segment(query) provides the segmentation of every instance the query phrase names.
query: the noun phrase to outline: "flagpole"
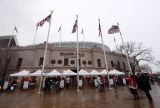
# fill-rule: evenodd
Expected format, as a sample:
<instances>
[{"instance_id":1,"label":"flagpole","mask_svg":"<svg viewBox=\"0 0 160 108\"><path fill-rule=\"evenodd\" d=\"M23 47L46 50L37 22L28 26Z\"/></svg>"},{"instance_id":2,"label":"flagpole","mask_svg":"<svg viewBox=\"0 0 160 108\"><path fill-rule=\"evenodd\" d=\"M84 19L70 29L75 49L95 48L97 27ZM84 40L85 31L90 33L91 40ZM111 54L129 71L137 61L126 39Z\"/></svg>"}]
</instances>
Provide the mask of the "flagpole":
<instances>
[{"instance_id":1,"label":"flagpole","mask_svg":"<svg viewBox=\"0 0 160 108\"><path fill-rule=\"evenodd\" d=\"M36 29L35 36L34 35L33 45L35 45L35 40L37 35L38 27L37 25Z\"/></svg>"},{"instance_id":2,"label":"flagpole","mask_svg":"<svg viewBox=\"0 0 160 108\"><path fill-rule=\"evenodd\" d=\"M39 89L38 93L41 93L41 89L43 81L43 75L45 64L46 60L45 62L46 58L46 56L48 43L50 31L51 21L53 11L51 11L51 12L50 16L51 14L50 18L48 31L46 44L45 45L44 58L42 68L41 77L40 82Z\"/></svg>"},{"instance_id":3,"label":"flagpole","mask_svg":"<svg viewBox=\"0 0 160 108\"><path fill-rule=\"evenodd\" d=\"M61 44L61 30L58 32L60 32L59 35L60 35L59 42L59 48Z\"/></svg>"},{"instance_id":4,"label":"flagpole","mask_svg":"<svg viewBox=\"0 0 160 108\"><path fill-rule=\"evenodd\" d=\"M129 69L131 73L132 74L133 74L129 60L129 59L125 48L125 54L129 68ZM121 38L123 46L124 46L124 42L123 38L119 25L119 23L117 23L119 30L119 31Z\"/></svg>"},{"instance_id":5,"label":"flagpole","mask_svg":"<svg viewBox=\"0 0 160 108\"><path fill-rule=\"evenodd\" d=\"M84 47L84 30L83 32L83 49Z\"/></svg>"},{"instance_id":6,"label":"flagpole","mask_svg":"<svg viewBox=\"0 0 160 108\"><path fill-rule=\"evenodd\" d=\"M100 34L102 42L103 49L105 62L107 75L108 80L109 88L111 87L109 77L108 66L106 56L104 45L102 33L102 31L100 31ZM100 19L98 19L99 23L100 25Z\"/></svg>"},{"instance_id":7,"label":"flagpole","mask_svg":"<svg viewBox=\"0 0 160 108\"><path fill-rule=\"evenodd\" d=\"M77 91L81 91L79 89L79 50L78 37L78 14L77 17Z\"/></svg>"},{"instance_id":8,"label":"flagpole","mask_svg":"<svg viewBox=\"0 0 160 108\"><path fill-rule=\"evenodd\" d=\"M17 26L15 26L12 32L10 39L8 43L8 47L9 47L14 34L15 28Z\"/></svg>"},{"instance_id":9,"label":"flagpole","mask_svg":"<svg viewBox=\"0 0 160 108\"><path fill-rule=\"evenodd\" d=\"M115 45L116 47L116 49L118 49L115 38L113 35Z\"/></svg>"}]
</instances>

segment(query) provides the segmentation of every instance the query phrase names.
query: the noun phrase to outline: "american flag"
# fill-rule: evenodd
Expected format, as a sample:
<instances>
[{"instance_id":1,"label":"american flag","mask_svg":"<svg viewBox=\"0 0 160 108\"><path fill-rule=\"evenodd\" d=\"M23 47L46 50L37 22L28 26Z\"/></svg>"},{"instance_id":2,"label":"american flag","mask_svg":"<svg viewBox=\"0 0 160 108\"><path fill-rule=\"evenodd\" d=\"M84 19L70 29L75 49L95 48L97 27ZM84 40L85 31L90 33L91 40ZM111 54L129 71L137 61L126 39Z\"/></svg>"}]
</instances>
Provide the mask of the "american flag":
<instances>
[{"instance_id":1,"label":"american flag","mask_svg":"<svg viewBox=\"0 0 160 108\"><path fill-rule=\"evenodd\" d=\"M40 21L36 24L37 28L39 25L40 27L43 26L43 25L46 21L49 22L51 18L51 15L48 15L47 17Z\"/></svg>"},{"instance_id":2,"label":"american flag","mask_svg":"<svg viewBox=\"0 0 160 108\"><path fill-rule=\"evenodd\" d=\"M77 20L76 18L74 25L73 26L72 33L75 33L78 26L77 25Z\"/></svg>"},{"instance_id":3,"label":"american flag","mask_svg":"<svg viewBox=\"0 0 160 108\"><path fill-rule=\"evenodd\" d=\"M108 34L110 34L119 33L120 31L118 26L116 25L112 25L112 27L108 30Z\"/></svg>"}]
</instances>

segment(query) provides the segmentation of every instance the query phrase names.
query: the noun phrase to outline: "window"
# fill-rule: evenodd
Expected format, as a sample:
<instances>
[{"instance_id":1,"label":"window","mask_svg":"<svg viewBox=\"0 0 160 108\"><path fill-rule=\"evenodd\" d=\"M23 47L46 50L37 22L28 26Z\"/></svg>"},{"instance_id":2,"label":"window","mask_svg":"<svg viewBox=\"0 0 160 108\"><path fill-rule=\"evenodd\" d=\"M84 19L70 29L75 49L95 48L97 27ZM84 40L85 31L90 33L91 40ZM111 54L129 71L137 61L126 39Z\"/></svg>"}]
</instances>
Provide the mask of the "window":
<instances>
[{"instance_id":1,"label":"window","mask_svg":"<svg viewBox=\"0 0 160 108\"><path fill-rule=\"evenodd\" d=\"M86 61L82 61L83 65L86 65Z\"/></svg>"},{"instance_id":2,"label":"window","mask_svg":"<svg viewBox=\"0 0 160 108\"><path fill-rule=\"evenodd\" d=\"M58 64L62 64L62 60L58 60Z\"/></svg>"},{"instance_id":3,"label":"window","mask_svg":"<svg viewBox=\"0 0 160 108\"><path fill-rule=\"evenodd\" d=\"M40 67L41 65L42 67L43 63L44 58L42 57L40 57L39 64Z\"/></svg>"},{"instance_id":4,"label":"window","mask_svg":"<svg viewBox=\"0 0 160 108\"><path fill-rule=\"evenodd\" d=\"M125 70L126 68L125 63L123 61L123 66Z\"/></svg>"},{"instance_id":5,"label":"window","mask_svg":"<svg viewBox=\"0 0 160 108\"><path fill-rule=\"evenodd\" d=\"M111 66L114 67L114 63L115 62L111 61Z\"/></svg>"},{"instance_id":6,"label":"window","mask_svg":"<svg viewBox=\"0 0 160 108\"><path fill-rule=\"evenodd\" d=\"M20 66L21 67L22 62L22 58L18 58L17 65L17 70Z\"/></svg>"},{"instance_id":7,"label":"window","mask_svg":"<svg viewBox=\"0 0 160 108\"><path fill-rule=\"evenodd\" d=\"M101 67L101 60L99 59L97 59L97 63L98 67Z\"/></svg>"},{"instance_id":8,"label":"window","mask_svg":"<svg viewBox=\"0 0 160 108\"><path fill-rule=\"evenodd\" d=\"M64 61L64 66L68 66L68 59L65 58Z\"/></svg>"},{"instance_id":9,"label":"window","mask_svg":"<svg viewBox=\"0 0 160 108\"><path fill-rule=\"evenodd\" d=\"M117 61L117 68L120 68L120 63L121 62Z\"/></svg>"},{"instance_id":10,"label":"window","mask_svg":"<svg viewBox=\"0 0 160 108\"><path fill-rule=\"evenodd\" d=\"M88 65L92 65L92 62L90 61L88 61Z\"/></svg>"},{"instance_id":11,"label":"window","mask_svg":"<svg viewBox=\"0 0 160 108\"><path fill-rule=\"evenodd\" d=\"M56 62L56 60L51 60L51 64L55 64Z\"/></svg>"},{"instance_id":12,"label":"window","mask_svg":"<svg viewBox=\"0 0 160 108\"><path fill-rule=\"evenodd\" d=\"M74 62L76 61L72 60L70 62L72 65L76 63Z\"/></svg>"}]
</instances>

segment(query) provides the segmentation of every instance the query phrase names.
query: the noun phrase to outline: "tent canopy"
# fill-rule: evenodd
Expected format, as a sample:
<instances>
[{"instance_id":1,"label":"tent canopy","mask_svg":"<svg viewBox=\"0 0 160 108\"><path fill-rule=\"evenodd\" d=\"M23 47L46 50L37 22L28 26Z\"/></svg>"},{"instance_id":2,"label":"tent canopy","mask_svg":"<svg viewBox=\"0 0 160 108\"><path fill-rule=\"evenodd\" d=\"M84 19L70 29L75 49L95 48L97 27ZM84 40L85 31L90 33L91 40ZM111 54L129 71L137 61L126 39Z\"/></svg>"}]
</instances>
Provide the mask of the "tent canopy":
<instances>
[{"instance_id":1,"label":"tent canopy","mask_svg":"<svg viewBox=\"0 0 160 108\"><path fill-rule=\"evenodd\" d=\"M46 76L61 76L63 74L61 73L54 69L54 70L46 74Z\"/></svg>"},{"instance_id":2,"label":"tent canopy","mask_svg":"<svg viewBox=\"0 0 160 108\"><path fill-rule=\"evenodd\" d=\"M9 75L12 76L16 76L14 77L18 76L16 77L20 76L18 77L27 76L29 73L29 71L25 70L12 74Z\"/></svg>"},{"instance_id":3,"label":"tent canopy","mask_svg":"<svg viewBox=\"0 0 160 108\"><path fill-rule=\"evenodd\" d=\"M29 74L28 76L41 76L42 70L38 70L34 72ZM47 74L43 72L43 76L45 76Z\"/></svg>"},{"instance_id":4,"label":"tent canopy","mask_svg":"<svg viewBox=\"0 0 160 108\"><path fill-rule=\"evenodd\" d=\"M101 73L95 70L93 70L89 73L92 75L101 75Z\"/></svg>"},{"instance_id":5,"label":"tent canopy","mask_svg":"<svg viewBox=\"0 0 160 108\"><path fill-rule=\"evenodd\" d=\"M79 75L90 75L90 73L82 69L79 71Z\"/></svg>"},{"instance_id":6,"label":"tent canopy","mask_svg":"<svg viewBox=\"0 0 160 108\"><path fill-rule=\"evenodd\" d=\"M101 70L101 75L107 75L108 73L105 68L102 72Z\"/></svg>"},{"instance_id":7,"label":"tent canopy","mask_svg":"<svg viewBox=\"0 0 160 108\"><path fill-rule=\"evenodd\" d=\"M77 75L77 74L69 69L68 70L63 72L62 75L67 76L72 76Z\"/></svg>"},{"instance_id":8,"label":"tent canopy","mask_svg":"<svg viewBox=\"0 0 160 108\"><path fill-rule=\"evenodd\" d=\"M125 75L125 73L119 71L114 69L114 70L109 71L109 74L112 75Z\"/></svg>"}]
</instances>

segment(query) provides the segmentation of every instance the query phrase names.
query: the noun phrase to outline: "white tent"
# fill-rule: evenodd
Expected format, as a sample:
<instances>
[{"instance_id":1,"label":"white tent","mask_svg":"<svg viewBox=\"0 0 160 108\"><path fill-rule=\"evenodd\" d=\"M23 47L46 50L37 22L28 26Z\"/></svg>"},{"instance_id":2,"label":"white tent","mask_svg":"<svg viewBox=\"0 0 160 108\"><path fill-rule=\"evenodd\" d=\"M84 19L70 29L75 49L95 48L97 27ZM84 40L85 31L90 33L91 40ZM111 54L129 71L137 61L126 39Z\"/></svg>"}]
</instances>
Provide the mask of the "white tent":
<instances>
[{"instance_id":1,"label":"white tent","mask_svg":"<svg viewBox=\"0 0 160 108\"><path fill-rule=\"evenodd\" d=\"M19 77L26 76L29 74L29 71L25 70L12 74L9 75L11 76L15 76Z\"/></svg>"},{"instance_id":2,"label":"white tent","mask_svg":"<svg viewBox=\"0 0 160 108\"><path fill-rule=\"evenodd\" d=\"M54 70L46 74L45 76L61 76L63 74L61 73L54 69Z\"/></svg>"},{"instance_id":3,"label":"white tent","mask_svg":"<svg viewBox=\"0 0 160 108\"><path fill-rule=\"evenodd\" d=\"M90 73L82 69L79 71L79 75L90 75Z\"/></svg>"},{"instance_id":4,"label":"white tent","mask_svg":"<svg viewBox=\"0 0 160 108\"><path fill-rule=\"evenodd\" d=\"M94 76L95 75L101 75L101 73L95 70L93 70L89 73Z\"/></svg>"},{"instance_id":5,"label":"white tent","mask_svg":"<svg viewBox=\"0 0 160 108\"><path fill-rule=\"evenodd\" d=\"M112 75L125 75L125 73L119 71L114 69L114 70L109 71L109 74Z\"/></svg>"},{"instance_id":6,"label":"white tent","mask_svg":"<svg viewBox=\"0 0 160 108\"><path fill-rule=\"evenodd\" d=\"M38 70L33 73L31 73L27 76L41 76L42 70ZM45 76L47 74L43 72L43 76Z\"/></svg>"},{"instance_id":7,"label":"white tent","mask_svg":"<svg viewBox=\"0 0 160 108\"><path fill-rule=\"evenodd\" d=\"M62 75L67 76L72 76L77 75L77 74L69 69L68 70L63 72Z\"/></svg>"},{"instance_id":8,"label":"white tent","mask_svg":"<svg viewBox=\"0 0 160 108\"><path fill-rule=\"evenodd\" d=\"M105 68L104 70L100 72L102 76L103 75L107 75L108 73Z\"/></svg>"}]
</instances>

